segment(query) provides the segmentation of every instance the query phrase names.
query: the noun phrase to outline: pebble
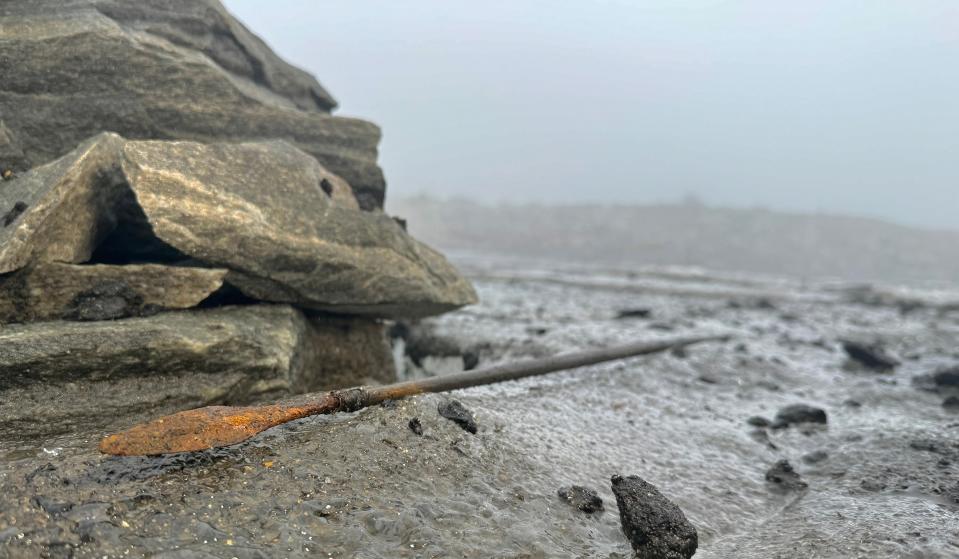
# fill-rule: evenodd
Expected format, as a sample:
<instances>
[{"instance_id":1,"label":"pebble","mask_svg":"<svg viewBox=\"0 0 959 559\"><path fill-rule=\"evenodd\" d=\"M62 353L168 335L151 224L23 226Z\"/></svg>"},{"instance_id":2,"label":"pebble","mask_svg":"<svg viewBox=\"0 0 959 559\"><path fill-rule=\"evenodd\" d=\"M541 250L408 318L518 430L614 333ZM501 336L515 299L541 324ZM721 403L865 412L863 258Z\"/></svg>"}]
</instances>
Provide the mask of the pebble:
<instances>
[{"instance_id":1,"label":"pebble","mask_svg":"<svg viewBox=\"0 0 959 559\"><path fill-rule=\"evenodd\" d=\"M591 513L604 510L603 501L594 490L581 486L573 485L558 489L558 496L572 506L586 513Z\"/></svg>"},{"instance_id":2,"label":"pebble","mask_svg":"<svg viewBox=\"0 0 959 559\"><path fill-rule=\"evenodd\" d=\"M774 430L788 427L792 425L806 423L827 424L827 414L823 409L805 404L793 404L780 409L777 413L771 426Z\"/></svg>"},{"instance_id":3,"label":"pebble","mask_svg":"<svg viewBox=\"0 0 959 559\"><path fill-rule=\"evenodd\" d=\"M852 360L869 369L877 371L888 371L897 367L900 363L898 360L887 354L885 350L877 344L869 345L858 342L846 340L841 342L843 348L847 354Z\"/></svg>"},{"instance_id":4,"label":"pebble","mask_svg":"<svg viewBox=\"0 0 959 559\"><path fill-rule=\"evenodd\" d=\"M438 412L441 416L454 422L466 431L472 434L476 434L478 430L478 426L472 413L457 400L449 400L438 405Z\"/></svg>"},{"instance_id":5,"label":"pebble","mask_svg":"<svg viewBox=\"0 0 959 559\"><path fill-rule=\"evenodd\" d=\"M625 477L617 475L611 478L612 490L616 498L623 532L629 540L638 557L646 559L688 559L694 555L698 546L698 535L696 529L687 519L679 507L660 493L658 489L638 476L629 476Z\"/></svg>"}]
</instances>

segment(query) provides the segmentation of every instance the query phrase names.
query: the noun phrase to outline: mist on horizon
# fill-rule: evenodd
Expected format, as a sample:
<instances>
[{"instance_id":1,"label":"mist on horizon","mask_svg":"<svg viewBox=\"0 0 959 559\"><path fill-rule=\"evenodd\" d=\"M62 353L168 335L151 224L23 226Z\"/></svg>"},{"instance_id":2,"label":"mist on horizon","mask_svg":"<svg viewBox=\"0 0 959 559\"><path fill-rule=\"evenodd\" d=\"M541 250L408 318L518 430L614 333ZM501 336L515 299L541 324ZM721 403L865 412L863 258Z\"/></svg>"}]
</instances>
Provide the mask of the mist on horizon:
<instances>
[{"instance_id":1,"label":"mist on horizon","mask_svg":"<svg viewBox=\"0 0 959 559\"><path fill-rule=\"evenodd\" d=\"M959 202L956 132L959 128L959 76L949 70L959 56L959 5L944 0L855 2L851 0L771 3L754 0L704 2L544 1L465 3L419 0L397 3L371 0L279 1L226 0L227 7L290 62L309 70L342 102L336 114L360 116L384 128L381 162L389 183L388 198L422 193L466 197L484 202L609 203L657 203L695 196L712 205L871 216L920 227L959 229L955 217Z\"/></svg>"}]
</instances>

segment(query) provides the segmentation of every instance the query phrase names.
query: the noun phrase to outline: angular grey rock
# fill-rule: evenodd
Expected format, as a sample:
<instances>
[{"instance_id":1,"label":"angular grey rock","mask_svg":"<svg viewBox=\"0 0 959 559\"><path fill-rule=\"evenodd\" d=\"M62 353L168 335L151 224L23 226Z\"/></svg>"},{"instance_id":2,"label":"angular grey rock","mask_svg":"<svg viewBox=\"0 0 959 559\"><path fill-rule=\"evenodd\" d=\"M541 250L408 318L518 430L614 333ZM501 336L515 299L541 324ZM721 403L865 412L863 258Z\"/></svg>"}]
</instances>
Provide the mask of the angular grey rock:
<instances>
[{"instance_id":1,"label":"angular grey rock","mask_svg":"<svg viewBox=\"0 0 959 559\"><path fill-rule=\"evenodd\" d=\"M301 109L329 112L338 105L332 96L309 74L283 61L261 40L227 12L218 0L154 0L150 2L123 0L96 0L90 3L98 11L129 29L145 32L165 39L176 45L193 49L206 55L231 74L245 78L291 101Z\"/></svg>"},{"instance_id":2,"label":"angular grey rock","mask_svg":"<svg viewBox=\"0 0 959 559\"><path fill-rule=\"evenodd\" d=\"M385 382L393 379L392 356L381 325L365 319L308 319L299 311L283 305L257 305L162 313L150 317L85 323L55 321L0 327L0 438L20 440L78 430L89 432L99 428L118 427L166 413L216 403L245 403L253 400L353 383L369 378Z\"/></svg>"},{"instance_id":3,"label":"angular grey rock","mask_svg":"<svg viewBox=\"0 0 959 559\"><path fill-rule=\"evenodd\" d=\"M694 526L688 521L680 508L660 493L656 487L637 476L617 476L611 477L612 489L617 501L623 532L630 541L637 557L643 559L688 559L694 555L698 546L698 535Z\"/></svg>"},{"instance_id":4,"label":"angular grey rock","mask_svg":"<svg viewBox=\"0 0 959 559\"><path fill-rule=\"evenodd\" d=\"M0 189L0 212L23 202L26 206L7 227L0 228L0 273L14 271L36 261L86 262L98 250L105 259L115 260L118 254L145 261L175 261L189 258L231 271L226 280L253 298L345 314L416 317L444 312L476 301L475 291L440 254L411 238L395 221L379 211L361 212L346 182L285 141L208 145L191 142L126 141L114 134L101 134L61 159L28 172Z\"/></svg>"},{"instance_id":5,"label":"angular grey rock","mask_svg":"<svg viewBox=\"0 0 959 559\"><path fill-rule=\"evenodd\" d=\"M124 139L112 134L103 134L85 142L68 155L4 183L0 191L0 212L9 216L19 203L26 208L13 219L4 221L0 230L0 273L6 273L23 268L32 262L53 261L76 263L89 261L95 248L117 227L118 217L115 212L126 190L122 178L109 171L117 166L119 152Z\"/></svg>"},{"instance_id":6,"label":"angular grey rock","mask_svg":"<svg viewBox=\"0 0 959 559\"><path fill-rule=\"evenodd\" d=\"M412 239L394 220L380 212L361 212L355 209L347 185L299 150L284 141L207 145L188 142L129 141L122 150L122 169L154 235L185 255L233 271L227 280L251 297L340 313L385 316L419 316L439 313L475 302L475 295L468 283L436 252Z\"/></svg>"},{"instance_id":7,"label":"angular grey rock","mask_svg":"<svg viewBox=\"0 0 959 559\"><path fill-rule=\"evenodd\" d=\"M270 49L228 14L217 0L169 0L146 2L135 0L34 0L30 2L0 2L0 65L4 70L0 86L0 167L21 172L64 155L88 137L109 130L135 139L245 140L287 138L351 184L363 209L382 207L386 183L376 160L380 131L375 125L357 119L333 117L327 113L336 103L313 78L281 61Z\"/></svg>"},{"instance_id":8,"label":"angular grey rock","mask_svg":"<svg viewBox=\"0 0 959 559\"><path fill-rule=\"evenodd\" d=\"M0 277L0 323L45 321L63 319L88 320L124 318L170 309L184 309L194 307L222 287L227 271L207 268L146 265L113 266L105 265L78 265L58 263L40 263L26 269ZM115 299L118 307L100 318L88 307L104 303L104 297L108 306Z\"/></svg>"}]
</instances>

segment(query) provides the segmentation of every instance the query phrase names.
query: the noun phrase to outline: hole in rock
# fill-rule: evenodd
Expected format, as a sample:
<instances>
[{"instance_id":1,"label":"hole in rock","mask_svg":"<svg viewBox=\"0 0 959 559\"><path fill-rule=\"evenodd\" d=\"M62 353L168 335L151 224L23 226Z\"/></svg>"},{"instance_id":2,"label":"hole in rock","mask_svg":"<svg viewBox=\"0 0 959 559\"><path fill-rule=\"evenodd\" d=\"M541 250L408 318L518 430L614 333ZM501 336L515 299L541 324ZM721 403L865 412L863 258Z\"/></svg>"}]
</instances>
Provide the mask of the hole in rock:
<instances>
[{"instance_id":1,"label":"hole in rock","mask_svg":"<svg viewBox=\"0 0 959 559\"><path fill-rule=\"evenodd\" d=\"M323 191L328 197L332 197L333 189L333 185L325 178L323 178L320 183L320 186Z\"/></svg>"},{"instance_id":2,"label":"hole in rock","mask_svg":"<svg viewBox=\"0 0 959 559\"><path fill-rule=\"evenodd\" d=\"M132 191L128 191L116 209L116 225L112 232L105 237L93 252L89 264L108 264L119 265L141 263L175 263L189 260L188 256L156 237L142 209L136 202Z\"/></svg>"}]
</instances>

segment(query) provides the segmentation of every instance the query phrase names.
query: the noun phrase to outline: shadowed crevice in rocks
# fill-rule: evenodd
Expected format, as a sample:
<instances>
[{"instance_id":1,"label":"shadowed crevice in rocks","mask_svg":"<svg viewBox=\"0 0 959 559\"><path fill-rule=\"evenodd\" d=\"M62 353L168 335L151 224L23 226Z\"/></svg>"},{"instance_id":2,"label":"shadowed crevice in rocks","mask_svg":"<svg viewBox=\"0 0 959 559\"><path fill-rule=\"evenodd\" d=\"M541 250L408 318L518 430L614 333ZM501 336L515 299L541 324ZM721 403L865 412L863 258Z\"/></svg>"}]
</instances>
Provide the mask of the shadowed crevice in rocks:
<instances>
[{"instance_id":1,"label":"shadowed crevice in rocks","mask_svg":"<svg viewBox=\"0 0 959 559\"><path fill-rule=\"evenodd\" d=\"M188 260L188 256L158 238L154 232L143 210L137 203L133 192L126 184L126 191L115 209L117 221L112 232L100 243L91 256L89 264L102 264L125 265L136 263L157 263L170 264Z\"/></svg>"}]
</instances>

